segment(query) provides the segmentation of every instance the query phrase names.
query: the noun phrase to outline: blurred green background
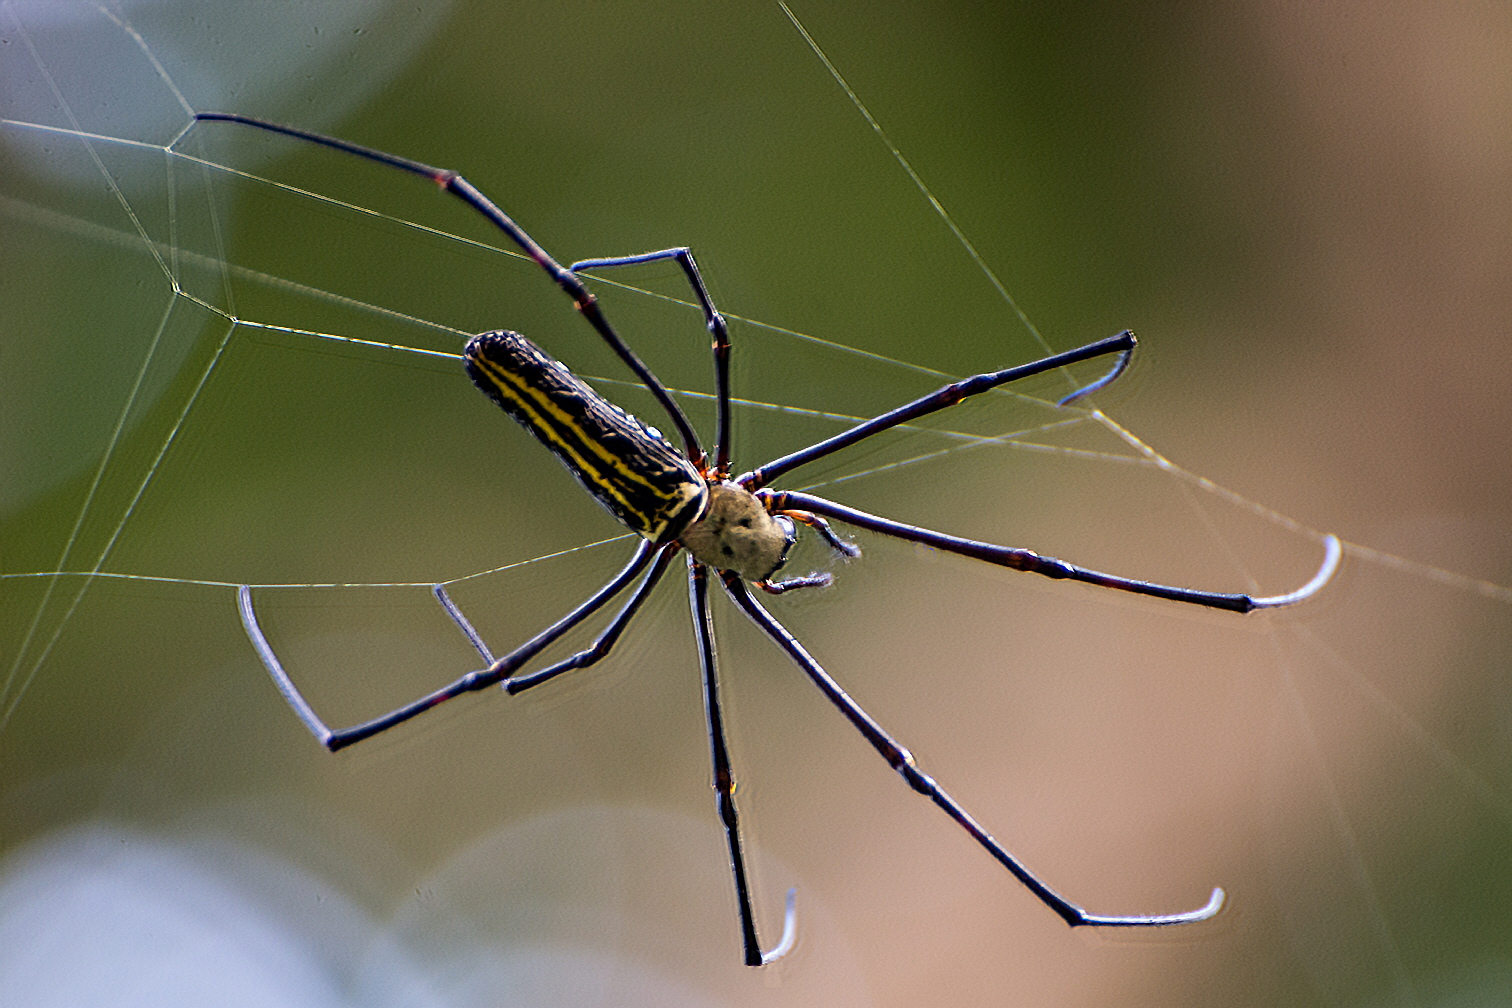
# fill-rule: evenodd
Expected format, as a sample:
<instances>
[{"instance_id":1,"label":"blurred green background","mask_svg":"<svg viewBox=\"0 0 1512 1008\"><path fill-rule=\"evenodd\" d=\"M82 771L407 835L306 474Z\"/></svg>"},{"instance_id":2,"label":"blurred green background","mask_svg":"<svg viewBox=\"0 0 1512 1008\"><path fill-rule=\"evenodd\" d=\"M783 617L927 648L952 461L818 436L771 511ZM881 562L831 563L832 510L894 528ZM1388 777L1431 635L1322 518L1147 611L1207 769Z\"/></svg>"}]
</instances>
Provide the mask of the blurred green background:
<instances>
[{"instance_id":1,"label":"blurred green background","mask_svg":"<svg viewBox=\"0 0 1512 1008\"><path fill-rule=\"evenodd\" d=\"M0 581L9 717L0 733L3 979L16 1003L503 1004L1421 1005L1499 1003L1511 986L1508 592L1508 515L1509 15L1491 4L1127 6L797 4L794 10L1055 351L1133 327L1143 338L1136 366L1097 405L1180 468L1171 473L1066 451L973 449L866 477L857 473L957 444L927 431L880 441L802 473L847 504L1152 580L1280 594L1311 576L1321 529L1358 544L1336 584L1304 608L1243 619L1028 579L869 537L833 589L773 603L823 663L1012 849L1074 900L1106 913L1182 911L1222 884L1232 903L1212 924L1162 933L1072 934L905 787L736 614L719 606L727 699L764 932L775 942L784 890L799 888L800 947L775 970L744 970L710 791L695 663L678 585L665 586L610 662L528 695L479 697L337 758L323 754L276 695L238 624L231 584L418 582L418 587L265 589L254 596L279 653L320 711L345 724L410 698L475 664L424 586L614 537L618 528L444 360L319 340L274 326L456 353L464 332L518 328L586 375L621 377L558 293L468 210L415 178L231 127L198 126L175 149L299 188L300 194L163 155L196 108L263 115L462 171L563 261L689 244L727 313L841 344L838 350L737 321L737 394L760 403L869 416L944 379L1020 363L1044 352L775 5L644 4L16 5L0 11L4 290L0 324L0 571L107 570L181 581ZM619 542L458 584L453 592L499 651L532 633L603 582L629 549ZM708 390L706 343L695 312L605 286L606 310L669 385ZM838 430L834 419L748 407L738 412L737 463L752 465ZM1045 422L1033 404L1000 396L942 417L937 428L991 434ZM1133 458L1130 445L1087 425L1028 440ZM653 267L614 278L681 298L676 271ZM304 195L313 192L447 233L429 233ZM632 410L654 415L634 389L603 385ZM89 144L21 122L114 138ZM809 544L794 566L831 563Z\"/></svg>"}]
</instances>

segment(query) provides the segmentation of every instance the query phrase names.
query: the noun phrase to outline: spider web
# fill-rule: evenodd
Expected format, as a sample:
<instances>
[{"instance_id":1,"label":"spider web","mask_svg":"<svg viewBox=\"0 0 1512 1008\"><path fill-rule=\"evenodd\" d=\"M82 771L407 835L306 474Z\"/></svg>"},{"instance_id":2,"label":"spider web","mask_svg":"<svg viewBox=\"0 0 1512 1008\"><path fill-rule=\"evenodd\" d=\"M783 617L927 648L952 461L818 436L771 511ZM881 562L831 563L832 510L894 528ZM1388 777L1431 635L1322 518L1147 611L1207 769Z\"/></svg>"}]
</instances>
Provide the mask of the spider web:
<instances>
[{"instance_id":1,"label":"spider web","mask_svg":"<svg viewBox=\"0 0 1512 1008\"><path fill-rule=\"evenodd\" d=\"M219 107L318 128L462 170L564 259L692 244L735 327L738 464L759 463L961 375L1034 359L1048 347L981 264L1005 262L1056 350L1138 323L1147 340L1139 367L1085 410L1047 405L1088 374L1045 377L803 469L790 481L877 513L1158 581L1278 595L1306 581L1320 558L1319 532L1282 511L1352 519L1321 504L1327 479L1266 470L1270 432L1236 378L1221 395L1183 389L1152 312L1051 282L1073 245L1018 206L1000 215L1037 239L991 233L984 199L930 203L776 9L669 29L675 9L578 30L576 49L550 48L569 26L503 18L496 29L539 58L497 79L497 54L450 54L434 67L477 66L469 88L429 86L414 69L351 122L370 84L350 67L404 66L427 27L364 5L324 15L312 34L339 38L291 97L255 59L209 72L213 52L296 15L209 24L160 8L21 5L3 9L7 236L4 729L8 866L4 927L23 937L78 917L37 914L49 898L218 936L262 949L227 962L264 984L280 963L292 989L248 994L249 1003L461 999L532 982L563 997L675 1003L701 988L737 1004L769 991L734 968L733 923L707 786L684 602L664 589L612 661L538 697L489 698L343 760L323 759L273 693L236 619L234 587L250 583L278 653L329 720L347 724L450 679L476 662L428 594L443 581L498 651L535 631L604 581L630 548L611 521L462 379L454 357L467 333L507 325L530 335L642 417L655 413L546 281L469 213L408 178L236 128L187 127L190 111ZM725 675L766 928L787 885L799 885L804 943L782 1000L831 1004L951 989L961 1003L1141 1003L1425 1003L1504 980L1507 784L1506 589L1442 567L1498 574L1501 559L1447 532L1413 555L1461 560L1431 566L1352 542L1339 581L1306 607L1244 620L1018 577L871 538L831 591L785 597L778 613L844 683L1025 860L1093 910L1183 910L1223 883L1234 908L1209 927L1148 937L1069 938L907 794L750 630L720 612ZM673 274L652 269L598 283L610 316L709 430L705 342ZM864 96L902 94L878 67L888 36L798 10L838 66L872 68ZM1244 493L1193 474L1150 444L1260 457L1253 467L1206 452ZM725 41L728 65L670 83L654 69ZM985 188L1054 194L1032 165ZM563 55L607 68L595 88L563 76ZM1328 531L1402 541L1381 516ZM1337 423L1365 425L1336 374ZM146 896L167 878L188 895L169 909ZM1189 431L1163 418L1181 404L1201 420ZM794 568L834 563L808 542ZM290 924L317 899L327 907L317 924ZM101 962L142 954L111 944Z\"/></svg>"}]
</instances>

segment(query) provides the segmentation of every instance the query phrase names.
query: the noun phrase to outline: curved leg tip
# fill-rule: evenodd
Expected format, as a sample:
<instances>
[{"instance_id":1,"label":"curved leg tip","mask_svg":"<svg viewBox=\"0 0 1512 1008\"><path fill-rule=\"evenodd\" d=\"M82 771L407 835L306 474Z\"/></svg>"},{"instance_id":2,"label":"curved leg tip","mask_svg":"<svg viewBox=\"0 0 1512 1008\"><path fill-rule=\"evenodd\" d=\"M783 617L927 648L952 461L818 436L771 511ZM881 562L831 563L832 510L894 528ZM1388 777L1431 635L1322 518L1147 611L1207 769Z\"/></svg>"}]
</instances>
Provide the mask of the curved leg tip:
<instances>
[{"instance_id":1,"label":"curved leg tip","mask_svg":"<svg viewBox=\"0 0 1512 1008\"><path fill-rule=\"evenodd\" d=\"M1174 916L1170 923L1183 923L1203 921L1215 917L1221 910L1226 900L1226 892L1220 887L1215 886L1206 905L1199 909L1188 913Z\"/></svg>"},{"instance_id":2,"label":"curved leg tip","mask_svg":"<svg viewBox=\"0 0 1512 1008\"><path fill-rule=\"evenodd\" d=\"M1226 894L1222 888L1215 887L1207 903L1199 909L1182 913L1166 915L1121 917L1097 916L1086 914L1074 924L1093 926L1132 927L1145 926L1170 926L1198 922L1210 919L1218 914L1224 905Z\"/></svg>"},{"instance_id":3,"label":"curved leg tip","mask_svg":"<svg viewBox=\"0 0 1512 1008\"><path fill-rule=\"evenodd\" d=\"M775 962L789 953L796 943L796 888L789 888L787 895L783 932L780 940L774 948L761 954L760 965L764 966Z\"/></svg>"},{"instance_id":4,"label":"curved leg tip","mask_svg":"<svg viewBox=\"0 0 1512 1008\"><path fill-rule=\"evenodd\" d=\"M1132 359L1132 344L1129 349L1122 350L1116 363L1104 376L1058 400L1055 405L1061 407L1073 405L1107 387L1125 371ZM1132 342L1132 333L1128 333L1130 339Z\"/></svg>"},{"instance_id":5,"label":"curved leg tip","mask_svg":"<svg viewBox=\"0 0 1512 1008\"><path fill-rule=\"evenodd\" d=\"M1324 539L1325 554L1324 559L1317 572L1311 580L1298 589L1288 594L1264 598L1256 598L1251 601L1254 609L1283 607L1302 601L1321 590L1334 576L1342 560L1342 546L1336 535L1328 534Z\"/></svg>"}]
</instances>

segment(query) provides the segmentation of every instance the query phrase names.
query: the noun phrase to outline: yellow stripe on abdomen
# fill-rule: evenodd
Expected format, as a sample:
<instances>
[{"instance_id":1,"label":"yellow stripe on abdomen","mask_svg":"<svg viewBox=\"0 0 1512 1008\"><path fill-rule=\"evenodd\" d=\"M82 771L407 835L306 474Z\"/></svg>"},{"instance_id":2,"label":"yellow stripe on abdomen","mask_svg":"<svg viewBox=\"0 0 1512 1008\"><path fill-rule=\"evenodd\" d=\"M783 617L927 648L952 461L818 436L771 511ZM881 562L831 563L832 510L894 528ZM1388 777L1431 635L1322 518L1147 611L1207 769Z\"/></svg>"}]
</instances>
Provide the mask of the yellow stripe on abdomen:
<instances>
[{"instance_id":1,"label":"yellow stripe on abdomen","mask_svg":"<svg viewBox=\"0 0 1512 1008\"><path fill-rule=\"evenodd\" d=\"M465 351L466 367L475 384L555 455L572 474L616 519L635 532L658 543L674 540L700 514L707 496L707 486L697 469L660 434L604 398L526 338L510 331L482 333L470 340Z\"/></svg>"}]
</instances>

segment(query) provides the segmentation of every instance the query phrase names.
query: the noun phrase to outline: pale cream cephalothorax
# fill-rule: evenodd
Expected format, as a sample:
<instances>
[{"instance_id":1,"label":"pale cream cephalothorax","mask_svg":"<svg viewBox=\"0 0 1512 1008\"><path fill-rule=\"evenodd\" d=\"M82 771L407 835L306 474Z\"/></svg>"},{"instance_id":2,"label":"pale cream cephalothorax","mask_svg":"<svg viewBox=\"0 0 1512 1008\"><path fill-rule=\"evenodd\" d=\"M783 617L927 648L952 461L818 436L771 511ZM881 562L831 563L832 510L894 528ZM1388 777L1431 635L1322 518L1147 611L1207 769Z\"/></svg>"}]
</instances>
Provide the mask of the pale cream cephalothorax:
<instances>
[{"instance_id":1,"label":"pale cream cephalothorax","mask_svg":"<svg viewBox=\"0 0 1512 1008\"><path fill-rule=\"evenodd\" d=\"M732 482L724 481L709 485L710 501L706 512L682 533L680 540L696 560L716 569L733 571L748 581L761 582L769 578L780 568L793 541L793 524L787 517L771 515L755 496Z\"/></svg>"}]
</instances>

